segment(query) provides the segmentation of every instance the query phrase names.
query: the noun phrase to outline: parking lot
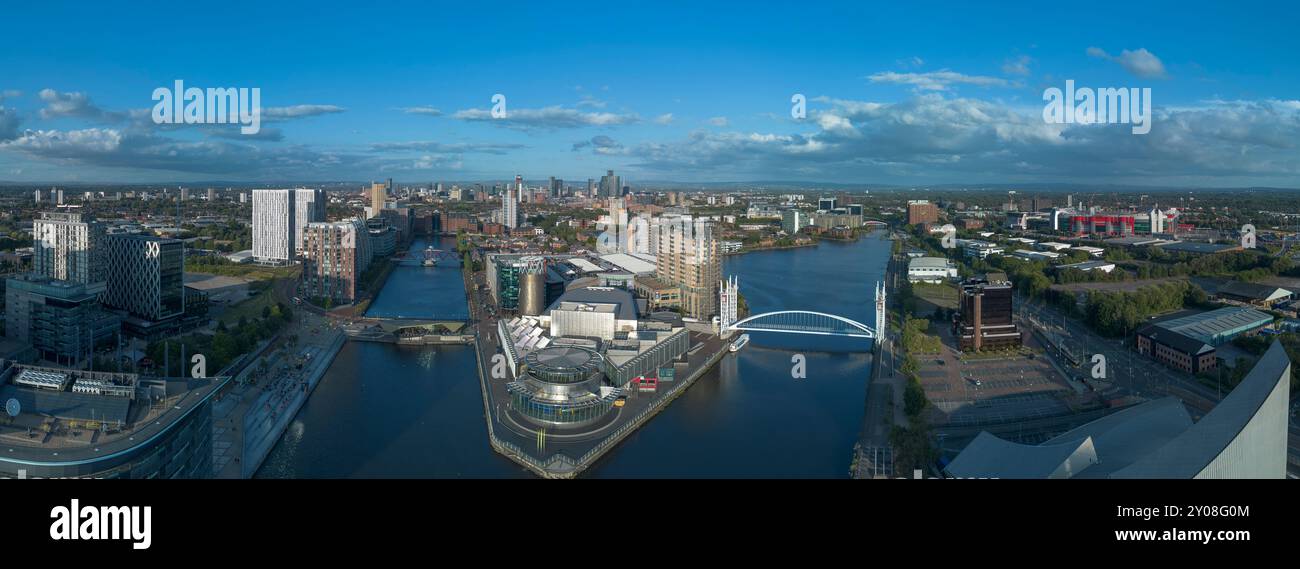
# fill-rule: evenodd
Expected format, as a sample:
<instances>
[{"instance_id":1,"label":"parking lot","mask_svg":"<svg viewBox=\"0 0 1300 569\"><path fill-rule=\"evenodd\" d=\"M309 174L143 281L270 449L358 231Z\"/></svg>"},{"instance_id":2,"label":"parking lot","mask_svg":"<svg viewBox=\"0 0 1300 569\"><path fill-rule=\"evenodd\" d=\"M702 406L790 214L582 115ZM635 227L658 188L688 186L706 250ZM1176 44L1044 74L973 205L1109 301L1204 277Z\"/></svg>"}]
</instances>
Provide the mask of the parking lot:
<instances>
[{"instance_id":1,"label":"parking lot","mask_svg":"<svg viewBox=\"0 0 1300 569\"><path fill-rule=\"evenodd\" d=\"M1078 387L1072 386L1043 355L1034 352L1031 342L1029 355L1015 354L975 357L959 353L948 327L931 326L929 333L938 334L943 344L942 354L916 355L919 366L918 377L932 406L928 416L933 425L955 427L1002 423L1067 414L1071 413L1074 404L1088 396Z\"/></svg>"}]
</instances>

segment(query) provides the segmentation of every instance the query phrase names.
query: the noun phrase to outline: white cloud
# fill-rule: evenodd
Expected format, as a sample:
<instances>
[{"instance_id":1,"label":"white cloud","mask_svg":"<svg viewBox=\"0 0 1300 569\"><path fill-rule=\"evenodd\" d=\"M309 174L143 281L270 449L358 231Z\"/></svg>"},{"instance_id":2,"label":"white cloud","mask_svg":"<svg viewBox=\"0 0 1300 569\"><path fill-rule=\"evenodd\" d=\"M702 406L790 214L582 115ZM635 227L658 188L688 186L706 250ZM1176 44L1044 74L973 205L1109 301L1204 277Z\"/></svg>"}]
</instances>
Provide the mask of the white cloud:
<instances>
[{"instance_id":1,"label":"white cloud","mask_svg":"<svg viewBox=\"0 0 1300 569\"><path fill-rule=\"evenodd\" d=\"M377 152L390 152L415 151L427 153L440 154L479 153L494 154L505 154L510 150L527 148L525 145L512 143L443 143L431 141L408 141L406 142L396 142L374 143L369 145L371 150Z\"/></svg>"},{"instance_id":2,"label":"white cloud","mask_svg":"<svg viewBox=\"0 0 1300 569\"><path fill-rule=\"evenodd\" d=\"M671 113L666 113L656 117L654 120L657 124L663 125L667 125L672 123L674 119L674 115Z\"/></svg>"},{"instance_id":3,"label":"white cloud","mask_svg":"<svg viewBox=\"0 0 1300 569\"><path fill-rule=\"evenodd\" d=\"M636 144L627 153L637 159L631 166L646 173L724 179L824 179L906 183L1082 181L1147 184L1178 183L1298 185L1300 176L1300 106L1294 101L1221 102L1196 108L1156 110L1150 135L1133 135L1128 125L1069 125L1044 123L1039 109L1013 108L996 102L929 94L896 103L815 98L831 107L812 114L818 130L810 135L697 131L680 141Z\"/></svg>"},{"instance_id":4,"label":"white cloud","mask_svg":"<svg viewBox=\"0 0 1300 569\"><path fill-rule=\"evenodd\" d=\"M593 153L599 155L621 155L626 154L626 148L609 136L603 135L598 135L588 140L581 141L572 145L572 151L578 151L590 147Z\"/></svg>"},{"instance_id":5,"label":"white cloud","mask_svg":"<svg viewBox=\"0 0 1300 569\"><path fill-rule=\"evenodd\" d=\"M517 129L560 129L624 125L639 122L639 117L635 114L622 114L606 112L585 112L558 106L551 106L538 109L506 109L506 117L494 118L489 109L467 109L458 111L451 116L459 120L475 122L484 122Z\"/></svg>"},{"instance_id":6,"label":"white cloud","mask_svg":"<svg viewBox=\"0 0 1300 569\"><path fill-rule=\"evenodd\" d=\"M913 85L919 90L942 91L949 89L951 85L963 84L984 87L1009 87L1015 85L1011 82L997 77L968 75L947 70L931 72L915 73L880 72L867 76L872 83L879 83Z\"/></svg>"},{"instance_id":7,"label":"white cloud","mask_svg":"<svg viewBox=\"0 0 1300 569\"><path fill-rule=\"evenodd\" d=\"M589 95L585 95L576 103L576 107L597 108L602 109L606 107L607 103Z\"/></svg>"},{"instance_id":8,"label":"white cloud","mask_svg":"<svg viewBox=\"0 0 1300 569\"><path fill-rule=\"evenodd\" d=\"M707 123L713 126L718 127L724 127L728 126L729 122L727 118L723 116L719 116L717 117L713 117L707 120Z\"/></svg>"},{"instance_id":9,"label":"white cloud","mask_svg":"<svg viewBox=\"0 0 1300 569\"><path fill-rule=\"evenodd\" d=\"M416 114L437 117L443 115L442 111L436 108L428 106L418 106L414 107L407 107L399 109L406 114Z\"/></svg>"},{"instance_id":10,"label":"white cloud","mask_svg":"<svg viewBox=\"0 0 1300 569\"><path fill-rule=\"evenodd\" d=\"M263 120L284 120L339 113L346 112L345 108L334 105L306 104L281 107L271 107L263 108L261 113Z\"/></svg>"},{"instance_id":11,"label":"white cloud","mask_svg":"<svg viewBox=\"0 0 1300 569\"><path fill-rule=\"evenodd\" d=\"M94 105L86 94L79 92L60 92L47 88L40 91L38 96L46 105L40 112L40 116L45 119L50 119L64 117L80 118L104 122L118 122L127 117L124 113L106 111Z\"/></svg>"},{"instance_id":12,"label":"white cloud","mask_svg":"<svg viewBox=\"0 0 1300 569\"><path fill-rule=\"evenodd\" d=\"M1031 72L1029 66L1033 60L1028 56L1022 55L1005 61L1002 67L1003 73L1010 75L1028 76Z\"/></svg>"},{"instance_id":13,"label":"white cloud","mask_svg":"<svg viewBox=\"0 0 1300 569\"><path fill-rule=\"evenodd\" d=\"M1124 50L1117 56L1111 56L1103 49L1096 47L1090 47L1085 51L1089 56L1113 61L1118 63L1130 73L1140 78L1157 79L1167 78L1167 72L1162 62L1156 55L1144 48L1133 50Z\"/></svg>"}]
</instances>

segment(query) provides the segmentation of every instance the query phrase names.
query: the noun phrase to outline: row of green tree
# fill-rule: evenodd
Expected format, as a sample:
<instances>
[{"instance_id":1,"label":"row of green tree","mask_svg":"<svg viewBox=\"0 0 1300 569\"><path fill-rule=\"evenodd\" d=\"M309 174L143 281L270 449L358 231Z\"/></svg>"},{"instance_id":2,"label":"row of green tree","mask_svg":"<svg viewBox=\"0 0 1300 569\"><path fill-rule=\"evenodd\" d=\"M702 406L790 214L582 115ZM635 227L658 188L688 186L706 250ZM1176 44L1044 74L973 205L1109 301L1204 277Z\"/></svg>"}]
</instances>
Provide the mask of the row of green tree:
<instances>
[{"instance_id":1,"label":"row of green tree","mask_svg":"<svg viewBox=\"0 0 1300 569\"><path fill-rule=\"evenodd\" d=\"M1088 291L1083 304L1083 319L1092 329L1105 336L1114 337L1132 334L1139 325L1152 316L1186 307L1202 307L1208 300L1203 290L1188 281L1172 281L1139 288L1134 291Z\"/></svg>"},{"instance_id":2,"label":"row of green tree","mask_svg":"<svg viewBox=\"0 0 1300 569\"><path fill-rule=\"evenodd\" d=\"M228 365L236 358L253 350L259 342L271 338L293 319L292 309L283 303L263 307L261 316L254 320L242 315L234 326L227 326L224 321L218 321L215 333L211 335L197 333L150 343L146 350L147 356L153 361L158 374L172 377L189 376L190 362L181 360L183 344L185 357L190 358L194 354L203 354L206 359L206 368L210 376Z\"/></svg>"}]
</instances>

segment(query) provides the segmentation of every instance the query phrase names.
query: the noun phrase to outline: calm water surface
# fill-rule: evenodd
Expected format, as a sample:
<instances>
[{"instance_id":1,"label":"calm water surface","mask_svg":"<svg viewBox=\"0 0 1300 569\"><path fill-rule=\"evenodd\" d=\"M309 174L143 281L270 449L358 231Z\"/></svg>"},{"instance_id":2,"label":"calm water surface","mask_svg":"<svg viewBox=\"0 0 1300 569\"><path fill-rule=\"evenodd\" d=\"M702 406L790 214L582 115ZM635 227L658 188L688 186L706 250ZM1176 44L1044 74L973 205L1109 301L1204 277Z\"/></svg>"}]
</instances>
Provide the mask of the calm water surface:
<instances>
[{"instance_id":1,"label":"calm water surface","mask_svg":"<svg viewBox=\"0 0 1300 569\"><path fill-rule=\"evenodd\" d=\"M592 477L847 477L852 446L861 428L870 362L867 340L755 332L748 347L725 360L665 410L586 472ZM518 477L531 475L492 451L488 444L472 347L414 347L349 341L256 476L261 477ZM818 247L754 253L726 259L724 273L739 276L742 293L754 313L785 309L813 310L844 316L872 326L874 319L874 283L882 278L891 243L874 234L854 243L823 242ZM465 318L466 308L460 270L453 263L435 268L403 266L396 269L367 314L377 316L421 318ZM807 379L791 378L792 355L806 356ZM411 255L418 255L426 243L415 242Z\"/></svg>"}]
</instances>

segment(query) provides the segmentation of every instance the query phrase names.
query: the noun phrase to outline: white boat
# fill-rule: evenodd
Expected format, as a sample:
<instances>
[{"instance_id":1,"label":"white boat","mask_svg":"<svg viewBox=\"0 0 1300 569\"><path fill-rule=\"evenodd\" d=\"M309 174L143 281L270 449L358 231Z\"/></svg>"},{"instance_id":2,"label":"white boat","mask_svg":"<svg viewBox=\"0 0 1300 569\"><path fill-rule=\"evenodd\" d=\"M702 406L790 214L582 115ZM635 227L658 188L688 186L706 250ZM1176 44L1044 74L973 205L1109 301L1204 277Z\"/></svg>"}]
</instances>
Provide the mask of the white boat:
<instances>
[{"instance_id":1,"label":"white boat","mask_svg":"<svg viewBox=\"0 0 1300 569\"><path fill-rule=\"evenodd\" d=\"M432 246L428 246L424 252L424 257L422 265L426 267L431 267L436 266L436 251Z\"/></svg>"},{"instance_id":2,"label":"white boat","mask_svg":"<svg viewBox=\"0 0 1300 569\"><path fill-rule=\"evenodd\" d=\"M737 352L750 342L750 336L747 334L743 334L733 342L731 344L729 348L730 352Z\"/></svg>"}]
</instances>

